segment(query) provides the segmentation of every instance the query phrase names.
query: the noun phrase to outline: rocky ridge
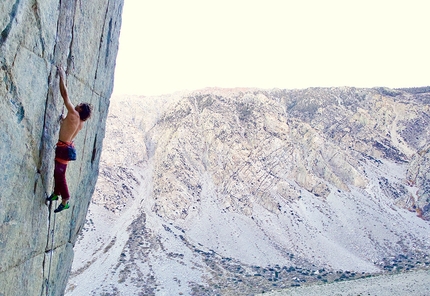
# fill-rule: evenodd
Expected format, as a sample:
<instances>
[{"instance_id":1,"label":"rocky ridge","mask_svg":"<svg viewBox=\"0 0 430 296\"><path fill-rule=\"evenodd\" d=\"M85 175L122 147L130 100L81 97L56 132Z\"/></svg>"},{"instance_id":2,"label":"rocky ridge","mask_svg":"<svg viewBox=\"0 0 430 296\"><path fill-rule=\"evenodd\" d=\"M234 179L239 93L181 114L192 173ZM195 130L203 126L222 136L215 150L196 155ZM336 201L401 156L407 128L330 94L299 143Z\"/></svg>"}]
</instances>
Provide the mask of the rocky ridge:
<instances>
[{"instance_id":1,"label":"rocky ridge","mask_svg":"<svg viewBox=\"0 0 430 296\"><path fill-rule=\"evenodd\" d=\"M313 88L301 90L209 89L161 98L115 98L109 116L106 149L102 157L101 174L90 211L90 219L76 248L95 251L90 256L78 252L67 294L76 295L90 287L85 280L91 273L92 293L124 295L134 294L247 295L290 286L354 279L380 273L395 273L429 266L429 215L428 186L429 104L430 94L424 89L395 90L384 88L364 89L346 88ZM126 234L121 233L119 224L128 229ZM109 225L117 225L114 231L108 231Z\"/></svg>"}]
</instances>

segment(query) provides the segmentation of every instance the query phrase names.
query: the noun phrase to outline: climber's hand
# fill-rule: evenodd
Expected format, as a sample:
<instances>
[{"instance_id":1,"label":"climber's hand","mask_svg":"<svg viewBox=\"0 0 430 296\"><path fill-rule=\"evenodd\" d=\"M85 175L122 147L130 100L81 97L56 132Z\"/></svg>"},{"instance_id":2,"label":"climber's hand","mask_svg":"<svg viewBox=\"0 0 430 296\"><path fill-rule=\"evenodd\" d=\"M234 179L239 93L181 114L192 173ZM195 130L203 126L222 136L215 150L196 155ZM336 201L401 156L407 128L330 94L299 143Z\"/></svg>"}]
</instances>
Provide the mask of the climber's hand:
<instances>
[{"instance_id":1,"label":"climber's hand","mask_svg":"<svg viewBox=\"0 0 430 296\"><path fill-rule=\"evenodd\" d=\"M60 79L64 81L65 79L65 74L64 70L61 66L57 66L57 72L60 77Z\"/></svg>"}]
</instances>

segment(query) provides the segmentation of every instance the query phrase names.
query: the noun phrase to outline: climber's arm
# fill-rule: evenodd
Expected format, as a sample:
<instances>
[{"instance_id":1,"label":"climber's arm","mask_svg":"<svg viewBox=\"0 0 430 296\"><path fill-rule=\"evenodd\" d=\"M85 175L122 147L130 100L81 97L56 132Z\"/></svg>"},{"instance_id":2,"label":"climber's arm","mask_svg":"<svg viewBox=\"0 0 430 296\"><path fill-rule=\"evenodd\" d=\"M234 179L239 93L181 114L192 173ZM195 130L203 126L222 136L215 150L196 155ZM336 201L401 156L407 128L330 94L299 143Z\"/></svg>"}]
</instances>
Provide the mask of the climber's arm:
<instances>
[{"instance_id":1,"label":"climber's arm","mask_svg":"<svg viewBox=\"0 0 430 296\"><path fill-rule=\"evenodd\" d=\"M64 101L64 103L68 111L69 112L73 113L76 112L75 109L68 96L67 88L65 84L65 75L64 71L61 67L57 67L60 78L59 86L61 95Z\"/></svg>"}]
</instances>

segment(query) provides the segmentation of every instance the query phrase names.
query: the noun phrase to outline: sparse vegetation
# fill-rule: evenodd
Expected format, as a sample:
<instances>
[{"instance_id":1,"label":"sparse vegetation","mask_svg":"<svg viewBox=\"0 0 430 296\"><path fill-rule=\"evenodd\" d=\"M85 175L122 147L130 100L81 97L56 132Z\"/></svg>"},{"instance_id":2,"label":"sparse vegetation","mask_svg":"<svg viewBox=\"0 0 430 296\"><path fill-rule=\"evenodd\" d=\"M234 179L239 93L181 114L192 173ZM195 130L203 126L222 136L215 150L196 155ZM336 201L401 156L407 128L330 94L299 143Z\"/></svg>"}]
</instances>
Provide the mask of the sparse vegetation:
<instances>
[{"instance_id":1,"label":"sparse vegetation","mask_svg":"<svg viewBox=\"0 0 430 296\"><path fill-rule=\"evenodd\" d=\"M182 289L192 295L248 295L286 288L340 282L429 268L428 243L420 237L422 233L413 227L414 213L402 210L419 206L415 198L422 192L410 187L427 188L422 165L408 174L409 183L404 182L400 174L410 167L409 149L428 147L417 140L411 144L406 135L428 137L424 130L413 126L426 121L419 104L403 105L404 93L393 97L382 94L376 89L365 90L346 88L330 90L314 88L306 90L241 93L230 97L207 95L190 96L168 112L159 114L159 118L170 118L170 122L160 122L145 135L145 140L153 143L153 151L147 155L151 176L146 182L151 192L136 196L139 186L136 171L120 168L101 168L102 180L114 182L116 190L102 197L109 200L106 208L119 214L127 196L135 194L133 206L144 208L128 228L129 237L112 267L110 278L119 288L131 287L148 296L163 291L163 285ZM282 263L268 265L248 264L237 255L237 249L245 250L242 239L253 248L254 241L257 248L268 248L273 251ZM294 247L294 241L316 239L308 249L317 256L310 258L306 248ZM336 250L340 249L355 255L329 258L331 249L321 243L328 242ZM113 241L99 249L100 253L110 253ZM348 270L339 270L328 266L350 266L354 267ZM277 242L272 245L261 241L268 238ZM150 219L151 230L146 223L146 213ZM182 270L194 275L178 275ZM88 219L88 230L95 226ZM414 112L400 113L411 107ZM191 113L181 118L187 108ZM166 264L166 269L160 268L159 264ZM361 270L374 270L372 274ZM427 157L423 152L420 159Z\"/></svg>"}]
</instances>

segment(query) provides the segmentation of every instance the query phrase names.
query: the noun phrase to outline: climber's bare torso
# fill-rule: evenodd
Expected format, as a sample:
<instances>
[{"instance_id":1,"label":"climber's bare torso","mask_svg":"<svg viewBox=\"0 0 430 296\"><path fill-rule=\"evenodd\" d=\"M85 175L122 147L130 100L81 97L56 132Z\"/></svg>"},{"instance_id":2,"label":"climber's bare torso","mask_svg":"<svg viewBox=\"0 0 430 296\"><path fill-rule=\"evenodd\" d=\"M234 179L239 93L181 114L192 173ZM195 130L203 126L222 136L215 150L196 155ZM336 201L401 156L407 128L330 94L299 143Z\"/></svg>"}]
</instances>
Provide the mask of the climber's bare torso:
<instances>
[{"instance_id":1,"label":"climber's bare torso","mask_svg":"<svg viewBox=\"0 0 430 296\"><path fill-rule=\"evenodd\" d=\"M75 137L76 137L77 133L81 130L83 126L83 122L79 120L79 113L76 121L74 113L71 117L71 112L69 111L67 115L63 120L61 124L59 136L59 140L63 142L72 142Z\"/></svg>"},{"instance_id":2,"label":"climber's bare torso","mask_svg":"<svg viewBox=\"0 0 430 296\"><path fill-rule=\"evenodd\" d=\"M68 112L66 117L62 121L59 134L59 140L63 142L72 142L80 130L82 129L84 122L80 120L79 112L80 105L74 107L71 102L68 96L67 89L64 82L64 71L60 68L58 68L58 72L60 76L60 92L63 98L66 107Z\"/></svg>"}]
</instances>

